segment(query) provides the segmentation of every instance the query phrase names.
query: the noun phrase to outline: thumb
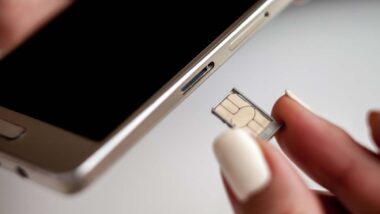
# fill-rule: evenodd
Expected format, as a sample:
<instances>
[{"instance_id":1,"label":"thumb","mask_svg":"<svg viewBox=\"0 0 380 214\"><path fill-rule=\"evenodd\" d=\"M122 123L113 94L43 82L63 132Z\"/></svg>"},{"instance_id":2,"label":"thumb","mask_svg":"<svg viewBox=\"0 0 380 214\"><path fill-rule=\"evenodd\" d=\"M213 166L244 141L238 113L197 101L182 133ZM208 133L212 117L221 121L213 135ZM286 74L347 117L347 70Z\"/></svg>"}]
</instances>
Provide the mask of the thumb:
<instances>
[{"instance_id":1,"label":"thumb","mask_svg":"<svg viewBox=\"0 0 380 214\"><path fill-rule=\"evenodd\" d=\"M283 156L266 143L256 142L249 134L242 130L232 130L224 133L215 140L214 147L215 154L219 162L229 196L236 213L323 213L323 210L316 196L309 190L301 179Z\"/></svg>"}]
</instances>

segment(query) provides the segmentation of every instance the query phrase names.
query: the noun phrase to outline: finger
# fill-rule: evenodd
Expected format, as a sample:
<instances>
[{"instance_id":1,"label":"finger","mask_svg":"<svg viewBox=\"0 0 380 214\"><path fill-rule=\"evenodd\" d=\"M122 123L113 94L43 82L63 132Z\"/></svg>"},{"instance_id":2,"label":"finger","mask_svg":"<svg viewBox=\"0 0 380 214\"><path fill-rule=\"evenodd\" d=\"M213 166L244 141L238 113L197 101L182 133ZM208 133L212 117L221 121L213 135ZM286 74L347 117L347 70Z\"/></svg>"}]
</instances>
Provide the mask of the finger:
<instances>
[{"instance_id":1,"label":"finger","mask_svg":"<svg viewBox=\"0 0 380 214\"><path fill-rule=\"evenodd\" d=\"M267 144L257 143L249 134L242 130L232 130L223 134L216 139L214 146L216 156L220 164L232 205L237 213L322 213L321 205L319 203L316 196L310 191L283 157Z\"/></svg>"},{"instance_id":2,"label":"finger","mask_svg":"<svg viewBox=\"0 0 380 214\"><path fill-rule=\"evenodd\" d=\"M380 146L380 112L378 111L371 111L369 114L368 119L371 130L372 136L375 143L379 148Z\"/></svg>"},{"instance_id":3,"label":"finger","mask_svg":"<svg viewBox=\"0 0 380 214\"><path fill-rule=\"evenodd\" d=\"M29 36L37 29L65 8L70 5L73 0L56 0L52 1L46 0L32 0L24 1L4 0L0 0L0 48L2 48L4 52L8 52L9 50L13 48Z\"/></svg>"},{"instance_id":4,"label":"finger","mask_svg":"<svg viewBox=\"0 0 380 214\"><path fill-rule=\"evenodd\" d=\"M323 213L330 214L348 214L350 213L335 196L328 192L324 191L314 191L314 194L317 196L318 200L322 207L323 211ZM224 178L223 177L223 182L227 193L233 207L233 208L237 214L242 213L243 213L250 210L244 208L234 195L234 194ZM250 213L256 213L254 212L247 212ZM272 200L270 201L274 202L276 201Z\"/></svg>"},{"instance_id":5,"label":"finger","mask_svg":"<svg viewBox=\"0 0 380 214\"><path fill-rule=\"evenodd\" d=\"M317 116L306 108L302 106L296 97L291 95L282 97L277 101L273 109L273 114L275 118L284 124L284 128L280 130L276 137L280 145L287 154L306 172L315 180L327 188L337 196L347 208L356 213L380 213L380 197L377 196L380 192L380 164L374 155L360 146L346 133L341 129Z\"/></svg>"}]
</instances>

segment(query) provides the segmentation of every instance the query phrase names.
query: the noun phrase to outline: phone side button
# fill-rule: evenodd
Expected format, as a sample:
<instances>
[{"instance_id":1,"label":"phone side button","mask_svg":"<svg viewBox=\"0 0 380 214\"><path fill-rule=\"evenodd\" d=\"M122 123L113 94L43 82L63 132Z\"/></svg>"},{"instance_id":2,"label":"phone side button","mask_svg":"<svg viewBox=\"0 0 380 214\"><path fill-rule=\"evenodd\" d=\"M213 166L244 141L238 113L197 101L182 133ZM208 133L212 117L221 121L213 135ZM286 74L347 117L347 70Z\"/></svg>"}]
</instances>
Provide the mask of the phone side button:
<instances>
[{"instance_id":1,"label":"phone side button","mask_svg":"<svg viewBox=\"0 0 380 214\"><path fill-rule=\"evenodd\" d=\"M0 136L10 140L14 140L18 138L23 135L26 131L26 129L25 128L14 124L9 122L2 119L0 119Z\"/></svg>"},{"instance_id":2,"label":"phone side button","mask_svg":"<svg viewBox=\"0 0 380 214\"><path fill-rule=\"evenodd\" d=\"M250 36L257 32L260 27L265 23L266 18L265 16L263 17L259 17L253 20L238 34L233 38L229 45L229 49L232 51L236 50L236 49L242 45L242 43L249 39Z\"/></svg>"}]
</instances>

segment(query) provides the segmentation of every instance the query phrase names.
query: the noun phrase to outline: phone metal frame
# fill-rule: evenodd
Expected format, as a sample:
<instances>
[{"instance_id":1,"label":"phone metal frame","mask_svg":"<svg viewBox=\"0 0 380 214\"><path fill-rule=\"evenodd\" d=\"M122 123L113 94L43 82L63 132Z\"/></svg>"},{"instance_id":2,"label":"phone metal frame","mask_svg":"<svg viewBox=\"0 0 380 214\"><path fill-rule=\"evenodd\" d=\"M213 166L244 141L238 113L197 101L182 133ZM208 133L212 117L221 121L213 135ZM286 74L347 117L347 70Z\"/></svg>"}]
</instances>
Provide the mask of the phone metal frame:
<instances>
[{"instance_id":1,"label":"phone metal frame","mask_svg":"<svg viewBox=\"0 0 380 214\"><path fill-rule=\"evenodd\" d=\"M102 142L95 143L91 140L46 123L12 111L0 106L0 118L16 124L20 124L27 129L27 133L17 140L11 142L0 137L0 163L1 167L20 173L20 167L27 177L36 182L62 192L71 193L78 191L87 185L92 181L114 161L135 143L176 105L198 86L220 66L253 34L264 24L286 7L293 0L264 0L254 5L216 39L163 87L115 130ZM206 74L190 89L183 92L182 88L206 66L211 62L215 63L212 71Z\"/></svg>"}]
</instances>

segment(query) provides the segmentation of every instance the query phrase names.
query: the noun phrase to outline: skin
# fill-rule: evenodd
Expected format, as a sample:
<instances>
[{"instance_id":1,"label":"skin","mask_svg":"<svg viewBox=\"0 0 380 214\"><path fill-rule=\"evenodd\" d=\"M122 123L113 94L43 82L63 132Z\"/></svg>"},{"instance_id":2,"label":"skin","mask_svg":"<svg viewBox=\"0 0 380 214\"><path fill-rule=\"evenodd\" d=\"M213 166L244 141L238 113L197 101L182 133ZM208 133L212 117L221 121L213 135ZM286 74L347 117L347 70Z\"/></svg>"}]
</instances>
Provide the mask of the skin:
<instances>
[{"instance_id":1,"label":"skin","mask_svg":"<svg viewBox=\"0 0 380 214\"><path fill-rule=\"evenodd\" d=\"M368 150L360 145L342 129L306 109L290 98L283 96L275 104L272 113L275 118L285 126L275 135L282 149L289 158L318 183L327 189L332 193L315 192L309 189L281 154L265 142L259 142L272 172L272 178L268 185L261 191L252 195L246 203L239 203L231 192L227 184L225 184L228 193L236 213L264 213L268 214L285 213L380 213L380 159L378 154ZM380 111L371 111L368 117L369 126L376 146L380 146Z\"/></svg>"},{"instance_id":2,"label":"skin","mask_svg":"<svg viewBox=\"0 0 380 214\"><path fill-rule=\"evenodd\" d=\"M227 192L236 213L264 213L268 214L289 213L380 213L380 181L380 164L379 155L362 147L342 129L312 113L294 101L285 96L279 99L274 106L272 114L280 122L284 124L284 128L280 130L276 137L281 147L290 159L316 181L329 190L332 193L314 192L309 190L303 181L280 153L264 142L260 142L264 154L272 172L272 178L268 185L261 191L251 196L246 203L241 203L235 198L227 184L225 184ZM74 0L0 0L0 54L8 53L49 20L69 5ZM375 145L380 146L380 111L371 111L368 115L368 122Z\"/></svg>"},{"instance_id":3,"label":"skin","mask_svg":"<svg viewBox=\"0 0 380 214\"><path fill-rule=\"evenodd\" d=\"M70 4L74 0L0 0L0 50L2 55L8 53L49 20L55 16Z\"/></svg>"}]
</instances>

